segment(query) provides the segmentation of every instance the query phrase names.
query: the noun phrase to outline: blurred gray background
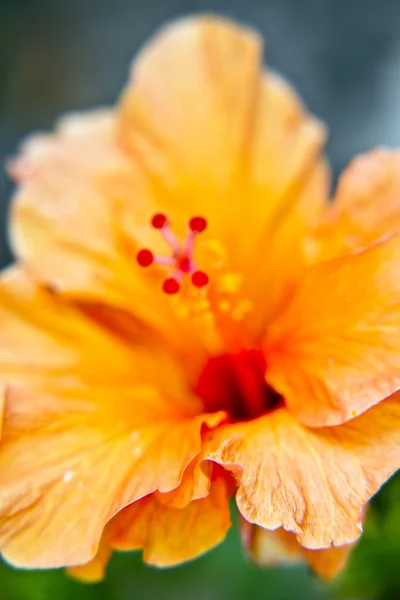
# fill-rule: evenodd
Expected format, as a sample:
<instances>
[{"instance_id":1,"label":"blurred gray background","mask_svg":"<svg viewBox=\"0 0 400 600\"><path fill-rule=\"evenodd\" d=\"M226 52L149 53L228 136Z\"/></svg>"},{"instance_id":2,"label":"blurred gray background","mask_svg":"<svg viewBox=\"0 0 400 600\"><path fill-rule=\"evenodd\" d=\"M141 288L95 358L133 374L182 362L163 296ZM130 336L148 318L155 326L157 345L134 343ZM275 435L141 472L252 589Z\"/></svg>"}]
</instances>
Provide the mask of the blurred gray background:
<instances>
[{"instance_id":1,"label":"blurred gray background","mask_svg":"<svg viewBox=\"0 0 400 600\"><path fill-rule=\"evenodd\" d=\"M192 0L0 0L0 160L14 152L21 137L36 129L49 129L56 116L68 110L113 103L124 82L130 60L140 45L155 29L166 21L183 14L204 11L218 12L257 27L266 38L266 57L269 64L280 71L293 82L311 110L328 123L330 131L328 153L336 175L353 155L376 145L400 146L400 0ZM6 208L11 186L1 168L0 183L0 197L2 232L0 239L0 255L3 263L8 260L4 233Z\"/></svg>"}]
</instances>

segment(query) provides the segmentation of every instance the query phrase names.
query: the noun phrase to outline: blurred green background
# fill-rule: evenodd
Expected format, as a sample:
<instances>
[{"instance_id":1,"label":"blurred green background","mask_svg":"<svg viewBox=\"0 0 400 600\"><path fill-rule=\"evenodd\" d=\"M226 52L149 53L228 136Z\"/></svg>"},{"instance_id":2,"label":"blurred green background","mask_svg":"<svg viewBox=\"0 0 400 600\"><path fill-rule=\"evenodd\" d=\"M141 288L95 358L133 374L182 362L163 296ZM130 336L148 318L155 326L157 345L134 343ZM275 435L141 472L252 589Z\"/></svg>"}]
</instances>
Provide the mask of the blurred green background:
<instances>
[{"instance_id":1,"label":"blurred green background","mask_svg":"<svg viewBox=\"0 0 400 600\"><path fill-rule=\"evenodd\" d=\"M175 17L194 12L209 11L221 13L257 27L266 39L268 62L293 82L312 111L327 122L331 131L328 153L336 176L353 155L377 145L400 146L400 0L187 0L0 0L0 157L2 161L15 151L18 141L32 130L50 128L55 118L66 111L113 103L123 84L131 58L139 46L158 26ZM400 480L398 476L387 484L370 506L364 534L343 577L328 585L319 581L304 567L260 571L247 562L241 552L237 529L233 528L224 544L199 560L174 570L161 571L143 566L139 553L113 556L105 582L95 585L83 585L68 579L63 572L19 572L0 563L0 600L130 600L143 597L150 599L290 600L297 598L324 600L336 598L385 600L400 599ZM0 174L0 208L1 212L0 259L3 266L11 260L6 241L6 213L12 186L1 169Z\"/></svg>"}]
</instances>

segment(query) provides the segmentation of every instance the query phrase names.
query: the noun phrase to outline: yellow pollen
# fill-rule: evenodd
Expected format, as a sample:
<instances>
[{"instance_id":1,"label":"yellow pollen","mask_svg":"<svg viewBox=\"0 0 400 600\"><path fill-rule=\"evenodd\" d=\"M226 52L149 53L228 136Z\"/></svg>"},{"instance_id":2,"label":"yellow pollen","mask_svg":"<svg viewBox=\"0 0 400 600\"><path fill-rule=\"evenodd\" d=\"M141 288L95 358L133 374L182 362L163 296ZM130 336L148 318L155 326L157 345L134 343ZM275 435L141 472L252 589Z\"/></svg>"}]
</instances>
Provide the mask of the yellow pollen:
<instances>
[{"instance_id":1,"label":"yellow pollen","mask_svg":"<svg viewBox=\"0 0 400 600\"><path fill-rule=\"evenodd\" d=\"M199 314L210 311L210 303L207 299L203 297L198 299L193 308L193 310L195 314Z\"/></svg>"},{"instance_id":2,"label":"yellow pollen","mask_svg":"<svg viewBox=\"0 0 400 600\"><path fill-rule=\"evenodd\" d=\"M227 313L230 311L232 307L231 303L227 300L221 300L218 305L219 310L222 312Z\"/></svg>"},{"instance_id":3,"label":"yellow pollen","mask_svg":"<svg viewBox=\"0 0 400 600\"><path fill-rule=\"evenodd\" d=\"M240 289L242 285L243 279L242 274L234 272L230 272L223 275L218 278L218 289L219 293L224 294L233 294L237 293Z\"/></svg>"},{"instance_id":4,"label":"yellow pollen","mask_svg":"<svg viewBox=\"0 0 400 600\"><path fill-rule=\"evenodd\" d=\"M228 256L223 244L215 239L200 241L197 247L197 258L199 266L210 274L210 285L200 290L190 286L183 286L180 294L171 299L180 318L185 321L189 327L194 326L201 338L205 346L213 352L219 351L234 340L243 335L241 331L243 319L253 310L253 303L242 295L244 276L240 271L228 268Z\"/></svg>"},{"instance_id":5,"label":"yellow pollen","mask_svg":"<svg viewBox=\"0 0 400 600\"><path fill-rule=\"evenodd\" d=\"M198 243L198 251L201 255L203 260L210 270L220 269L225 264L227 257L226 249L222 243L215 239L207 239Z\"/></svg>"},{"instance_id":6,"label":"yellow pollen","mask_svg":"<svg viewBox=\"0 0 400 600\"><path fill-rule=\"evenodd\" d=\"M232 319L236 322L240 322L247 315L253 310L253 304L250 300L244 299L240 300L234 308L231 314Z\"/></svg>"}]
</instances>

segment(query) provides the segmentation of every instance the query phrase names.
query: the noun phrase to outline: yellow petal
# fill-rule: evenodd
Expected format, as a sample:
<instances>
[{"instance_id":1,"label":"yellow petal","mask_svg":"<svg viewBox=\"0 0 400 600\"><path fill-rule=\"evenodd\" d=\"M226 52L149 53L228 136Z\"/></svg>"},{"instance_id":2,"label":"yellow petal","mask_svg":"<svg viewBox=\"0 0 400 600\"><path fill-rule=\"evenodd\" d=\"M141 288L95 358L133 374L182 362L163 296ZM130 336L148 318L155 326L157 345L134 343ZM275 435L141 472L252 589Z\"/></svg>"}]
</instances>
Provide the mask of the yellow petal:
<instances>
[{"instance_id":1,"label":"yellow petal","mask_svg":"<svg viewBox=\"0 0 400 600\"><path fill-rule=\"evenodd\" d=\"M303 426L284 408L251 422L222 427L212 434L207 456L233 472L239 485L236 499L239 510L247 521L271 530L281 527L294 533L302 546L317 550L352 543L361 535L363 506L400 465L398 448L400 440L400 406L398 397L394 396L371 409L359 417L343 425L331 428L309 429Z\"/></svg>"},{"instance_id":2,"label":"yellow petal","mask_svg":"<svg viewBox=\"0 0 400 600\"><path fill-rule=\"evenodd\" d=\"M310 267L304 274L283 314L270 327L265 345L268 366L267 377L270 384L283 395L290 409L305 423L315 426L334 425L345 421L361 413L398 389L400 385L400 348L398 343L400 316L400 283L398 272L400 257L400 238L395 236L365 250Z\"/></svg>"},{"instance_id":3,"label":"yellow petal","mask_svg":"<svg viewBox=\"0 0 400 600\"><path fill-rule=\"evenodd\" d=\"M212 482L209 495L205 498L191 502L184 508L180 509L167 507L159 503L154 496L148 497L128 507L116 516L111 525L111 543L116 549L127 550L142 548L144 561L150 564L160 567L173 566L194 558L206 552L218 544L224 539L231 524L228 497L226 484L224 478L218 478Z\"/></svg>"}]
</instances>

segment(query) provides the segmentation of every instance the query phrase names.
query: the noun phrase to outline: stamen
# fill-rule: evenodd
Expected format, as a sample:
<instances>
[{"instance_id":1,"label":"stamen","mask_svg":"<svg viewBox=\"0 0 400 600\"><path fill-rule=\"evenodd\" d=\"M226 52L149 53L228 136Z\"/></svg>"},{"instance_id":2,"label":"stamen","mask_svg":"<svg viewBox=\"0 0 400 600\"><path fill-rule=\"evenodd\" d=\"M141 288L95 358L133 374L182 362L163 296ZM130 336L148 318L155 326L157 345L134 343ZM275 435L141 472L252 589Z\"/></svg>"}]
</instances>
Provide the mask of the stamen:
<instances>
[{"instance_id":1,"label":"stamen","mask_svg":"<svg viewBox=\"0 0 400 600\"><path fill-rule=\"evenodd\" d=\"M156 213L152 218L151 222L152 226L156 229L163 229L168 224L168 220L167 216L163 213Z\"/></svg>"},{"instance_id":2,"label":"stamen","mask_svg":"<svg viewBox=\"0 0 400 600\"><path fill-rule=\"evenodd\" d=\"M185 254L188 256L192 256L194 251L194 242L197 234L192 231L189 229L186 240L185 245Z\"/></svg>"},{"instance_id":3,"label":"stamen","mask_svg":"<svg viewBox=\"0 0 400 600\"><path fill-rule=\"evenodd\" d=\"M205 287L209 282L209 278L208 276L205 272L198 270L192 274L192 284L199 288Z\"/></svg>"},{"instance_id":4,"label":"stamen","mask_svg":"<svg viewBox=\"0 0 400 600\"><path fill-rule=\"evenodd\" d=\"M179 283L176 279L171 277L166 279L163 284L163 290L166 294L171 295L173 295L179 292L180 288L180 284Z\"/></svg>"},{"instance_id":5,"label":"stamen","mask_svg":"<svg viewBox=\"0 0 400 600\"><path fill-rule=\"evenodd\" d=\"M154 261L154 256L152 252L148 249L141 249L137 254L137 261L139 265L143 267L147 267L151 265Z\"/></svg>"},{"instance_id":6,"label":"stamen","mask_svg":"<svg viewBox=\"0 0 400 600\"><path fill-rule=\"evenodd\" d=\"M189 226L192 232L199 233L203 232L207 227L207 221L204 217L198 216L197 216L190 219Z\"/></svg>"},{"instance_id":7,"label":"stamen","mask_svg":"<svg viewBox=\"0 0 400 600\"><path fill-rule=\"evenodd\" d=\"M199 269L194 261L194 244L196 236L207 228L207 220L201 216L192 217L189 222L189 228L186 239L182 245L170 228L170 221L167 215L163 213L158 213L152 216L151 223L152 227L159 230L170 248L172 252L172 256L155 256L150 249L142 249L138 251L137 258L138 264L143 267L147 267L153 264L174 268L175 270L173 276L167 277L162 286L163 291L168 294L176 294L180 290L182 278L186 275L190 275L193 285L198 288L204 288L209 282L209 278L207 274Z\"/></svg>"},{"instance_id":8,"label":"stamen","mask_svg":"<svg viewBox=\"0 0 400 600\"><path fill-rule=\"evenodd\" d=\"M166 214L162 213L157 213L152 217L151 222L152 227L159 230L163 236L166 242L173 252L177 254L180 252L180 246L179 242L174 234L170 228L170 221Z\"/></svg>"},{"instance_id":9,"label":"stamen","mask_svg":"<svg viewBox=\"0 0 400 600\"><path fill-rule=\"evenodd\" d=\"M161 256L156 256L158 257L154 257L154 264L167 267L173 267L176 265L176 261L173 257Z\"/></svg>"}]
</instances>

